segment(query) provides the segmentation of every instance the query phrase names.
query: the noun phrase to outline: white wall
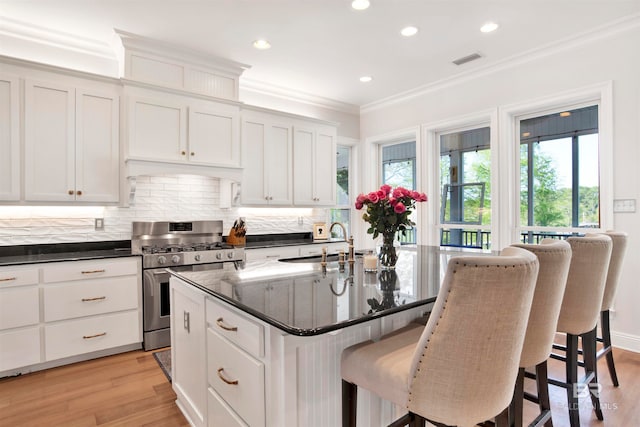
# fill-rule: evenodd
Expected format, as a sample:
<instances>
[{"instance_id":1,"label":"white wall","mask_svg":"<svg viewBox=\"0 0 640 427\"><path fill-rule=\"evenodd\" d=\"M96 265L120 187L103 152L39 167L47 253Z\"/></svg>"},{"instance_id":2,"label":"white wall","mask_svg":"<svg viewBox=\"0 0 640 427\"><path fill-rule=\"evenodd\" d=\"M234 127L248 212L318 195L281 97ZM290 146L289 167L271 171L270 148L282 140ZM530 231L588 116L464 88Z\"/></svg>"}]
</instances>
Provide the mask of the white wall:
<instances>
[{"instance_id":1,"label":"white wall","mask_svg":"<svg viewBox=\"0 0 640 427\"><path fill-rule=\"evenodd\" d=\"M632 29L595 40L569 46L560 45L544 56L540 55L534 58L523 57L519 64L494 70L487 70L482 75L470 76L429 88L416 96L364 107L361 116L361 140L399 130L528 101L608 81L613 81L614 131L613 161L614 167L614 199L636 199L636 213L614 213L614 228L630 233L630 241L616 302L616 312L613 318L614 344L640 352L640 312L636 307L640 297L640 289L637 285L637 279L640 275L640 204L640 93L640 27ZM371 171L364 170L363 177ZM438 195L430 195L435 201Z\"/></svg>"}]
</instances>

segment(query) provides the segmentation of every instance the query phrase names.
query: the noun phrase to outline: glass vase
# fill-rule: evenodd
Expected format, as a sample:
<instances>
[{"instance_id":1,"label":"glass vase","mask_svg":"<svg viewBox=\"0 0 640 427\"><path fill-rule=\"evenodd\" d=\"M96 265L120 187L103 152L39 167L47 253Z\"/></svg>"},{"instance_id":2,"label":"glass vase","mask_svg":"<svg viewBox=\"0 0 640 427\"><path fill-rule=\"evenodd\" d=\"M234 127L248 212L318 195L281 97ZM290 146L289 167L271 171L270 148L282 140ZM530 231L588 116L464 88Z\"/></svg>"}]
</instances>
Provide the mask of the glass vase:
<instances>
[{"instance_id":1,"label":"glass vase","mask_svg":"<svg viewBox=\"0 0 640 427\"><path fill-rule=\"evenodd\" d=\"M391 270L395 269L396 263L398 258L394 244L395 237L396 233L394 232L382 233L382 242L379 248L378 258L381 269L385 270Z\"/></svg>"}]
</instances>

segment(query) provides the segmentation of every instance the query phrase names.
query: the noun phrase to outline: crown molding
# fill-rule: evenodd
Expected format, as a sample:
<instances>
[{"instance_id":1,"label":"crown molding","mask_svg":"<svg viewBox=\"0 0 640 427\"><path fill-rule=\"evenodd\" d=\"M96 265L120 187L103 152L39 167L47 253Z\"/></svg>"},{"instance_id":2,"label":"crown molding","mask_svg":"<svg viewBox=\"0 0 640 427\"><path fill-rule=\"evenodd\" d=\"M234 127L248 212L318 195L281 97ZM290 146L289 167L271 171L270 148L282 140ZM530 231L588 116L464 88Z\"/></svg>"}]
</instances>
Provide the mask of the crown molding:
<instances>
[{"instance_id":1,"label":"crown molding","mask_svg":"<svg viewBox=\"0 0 640 427\"><path fill-rule=\"evenodd\" d=\"M84 54L116 61L116 55L111 45L97 40L82 37L77 35L38 26L33 24L15 20L5 17L0 16L0 34L19 39L37 43L43 45L72 51Z\"/></svg>"},{"instance_id":2,"label":"crown molding","mask_svg":"<svg viewBox=\"0 0 640 427\"><path fill-rule=\"evenodd\" d=\"M417 97L453 86L487 75L533 61L587 44L614 36L621 33L633 30L640 27L640 12L602 25L590 30L582 32L512 56L488 65L471 70L458 73L452 76L399 93L361 106L360 114L366 113L407 101Z\"/></svg>"},{"instance_id":3,"label":"crown molding","mask_svg":"<svg viewBox=\"0 0 640 427\"><path fill-rule=\"evenodd\" d=\"M358 115L360 112L360 106L343 102L287 88L256 80L241 77L240 82L240 90L275 97L289 101L307 104L317 107L329 109L345 113Z\"/></svg>"}]
</instances>

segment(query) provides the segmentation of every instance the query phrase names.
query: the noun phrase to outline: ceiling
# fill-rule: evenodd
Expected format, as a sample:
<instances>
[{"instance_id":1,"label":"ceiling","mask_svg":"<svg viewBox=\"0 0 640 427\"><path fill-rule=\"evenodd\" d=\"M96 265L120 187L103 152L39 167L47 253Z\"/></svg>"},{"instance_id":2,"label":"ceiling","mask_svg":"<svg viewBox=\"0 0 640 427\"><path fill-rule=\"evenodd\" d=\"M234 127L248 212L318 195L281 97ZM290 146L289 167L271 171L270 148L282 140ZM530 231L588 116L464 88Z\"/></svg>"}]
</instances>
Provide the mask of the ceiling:
<instances>
[{"instance_id":1,"label":"ceiling","mask_svg":"<svg viewBox=\"0 0 640 427\"><path fill-rule=\"evenodd\" d=\"M371 0L371 7L364 11L355 11L350 7L351 0L0 0L0 17L107 44L112 41L114 28L222 57L252 66L242 75L241 84L268 84L279 88L361 106L463 73L486 67L551 45L555 45L613 25L640 13L640 0ZM478 52L481 59L459 66L451 61ZM258 38L268 39L272 46L269 50L256 50L251 43ZM407 38L400 35L400 30L408 24L419 28L417 35ZM500 24L497 31L484 34L479 29L487 20ZM358 78L364 75L373 76L371 83L361 83Z\"/></svg>"}]
</instances>

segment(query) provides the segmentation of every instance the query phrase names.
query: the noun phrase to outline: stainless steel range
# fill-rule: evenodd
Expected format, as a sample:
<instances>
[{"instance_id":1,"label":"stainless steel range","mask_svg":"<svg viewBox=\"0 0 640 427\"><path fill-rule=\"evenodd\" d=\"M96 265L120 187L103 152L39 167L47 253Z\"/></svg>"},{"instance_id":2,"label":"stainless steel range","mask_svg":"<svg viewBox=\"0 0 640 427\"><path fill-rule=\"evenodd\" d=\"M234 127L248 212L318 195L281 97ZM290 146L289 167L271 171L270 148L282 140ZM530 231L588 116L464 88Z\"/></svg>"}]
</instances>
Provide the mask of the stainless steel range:
<instances>
[{"instance_id":1,"label":"stainless steel range","mask_svg":"<svg viewBox=\"0 0 640 427\"><path fill-rule=\"evenodd\" d=\"M233 262L236 266L245 259L244 249L224 243L222 237L223 221L190 221L186 222L133 222L131 247L132 252L143 256L143 331L144 349L149 350L170 346L170 309L169 274L166 269L170 268L177 271L193 271L202 269L223 268L224 262Z\"/></svg>"}]
</instances>

